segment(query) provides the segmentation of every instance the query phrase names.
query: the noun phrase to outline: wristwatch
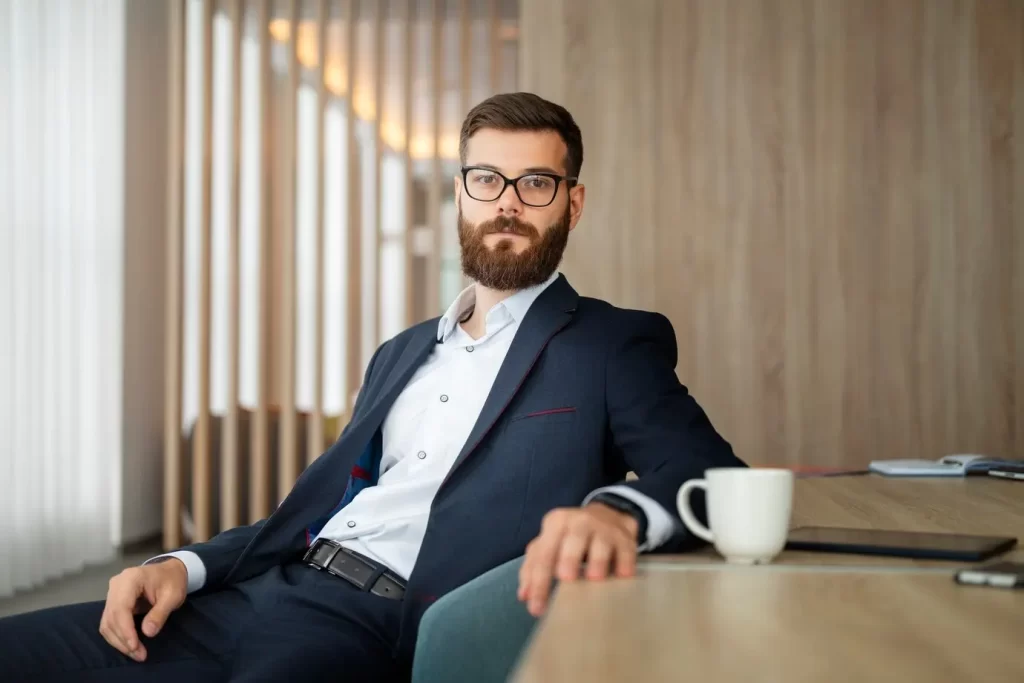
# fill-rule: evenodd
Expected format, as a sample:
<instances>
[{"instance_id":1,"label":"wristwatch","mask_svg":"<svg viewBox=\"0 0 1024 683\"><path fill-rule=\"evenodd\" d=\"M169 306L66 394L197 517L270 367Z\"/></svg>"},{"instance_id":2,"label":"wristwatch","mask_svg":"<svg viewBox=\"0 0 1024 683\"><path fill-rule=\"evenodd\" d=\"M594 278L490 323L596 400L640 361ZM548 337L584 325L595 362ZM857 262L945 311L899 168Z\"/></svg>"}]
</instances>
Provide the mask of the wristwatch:
<instances>
[{"instance_id":1,"label":"wristwatch","mask_svg":"<svg viewBox=\"0 0 1024 683\"><path fill-rule=\"evenodd\" d=\"M594 496L588 503L601 503L619 511L627 513L634 517L638 523L637 540L638 545L646 540L648 523L647 516L641 507L632 501L622 496L608 492L602 492Z\"/></svg>"}]
</instances>

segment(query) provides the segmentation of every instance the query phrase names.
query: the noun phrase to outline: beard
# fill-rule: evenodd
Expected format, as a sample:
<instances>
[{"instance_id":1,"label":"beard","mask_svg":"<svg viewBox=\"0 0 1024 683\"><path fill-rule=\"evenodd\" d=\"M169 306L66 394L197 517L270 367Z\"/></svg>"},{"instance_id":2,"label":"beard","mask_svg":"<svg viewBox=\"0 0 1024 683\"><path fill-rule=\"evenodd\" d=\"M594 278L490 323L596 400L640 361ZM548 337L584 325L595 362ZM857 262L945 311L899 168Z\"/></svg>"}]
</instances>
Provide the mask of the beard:
<instances>
[{"instance_id":1,"label":"beard","mask_svg":"<svg viewBox=\"0 0 1024 683\"><path fill-rule=\"evenodd\" d=\"M484 286L499 291L515 291L542 284L554 273L561 261L568 241L570 217L568 204L564 215L541 235L535 226L518 218L501 216L474 226L465 220L459 206L458 223L462 270L466 276ZM520 253L516 253L512 239L502 239L491 248L483 241L487 235L501 233L526 236L530 241L530 245Z\"/></svg>"}]
</instances>

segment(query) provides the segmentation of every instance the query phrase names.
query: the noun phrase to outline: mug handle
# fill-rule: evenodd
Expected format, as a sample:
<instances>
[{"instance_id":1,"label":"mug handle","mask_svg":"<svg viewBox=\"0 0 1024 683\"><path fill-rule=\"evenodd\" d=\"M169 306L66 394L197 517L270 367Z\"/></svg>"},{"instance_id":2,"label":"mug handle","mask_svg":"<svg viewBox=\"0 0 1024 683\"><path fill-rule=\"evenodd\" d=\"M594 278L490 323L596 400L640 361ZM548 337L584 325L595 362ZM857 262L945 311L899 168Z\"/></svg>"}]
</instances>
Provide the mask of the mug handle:
<instances>
[{"instance_id":1,"label":"mug handle","mask_svg":"<svg viewBox=\"0 0 1024 683\"><path fill-rule=\"evenodd\" d=\"M695 479L685 482L678 492L677 499L677 507L681 517L686 527L697 536L708 542L714 542L713 534L708 528L701 524L691 510L689 500L691 492L695 489L701 489L707 492L707 482L703 479Z\"/></svg>"}]
</instances>

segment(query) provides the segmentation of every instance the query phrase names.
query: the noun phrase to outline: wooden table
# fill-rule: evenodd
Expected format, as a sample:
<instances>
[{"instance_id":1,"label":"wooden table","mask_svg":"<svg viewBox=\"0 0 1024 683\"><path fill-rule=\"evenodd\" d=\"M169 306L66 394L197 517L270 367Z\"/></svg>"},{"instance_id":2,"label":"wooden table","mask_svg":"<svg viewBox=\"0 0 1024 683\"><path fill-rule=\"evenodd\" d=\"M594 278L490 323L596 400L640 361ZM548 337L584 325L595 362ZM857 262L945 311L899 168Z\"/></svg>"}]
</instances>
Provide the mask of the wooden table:
<instances>
[{"instance_id":1,"label":"wooden table","mask_svg":"<svg viewBox=\"0 0 1024 683\"><path fill-rule=\"evenodd\" d=\"M838 554L784 552L773 565L754 567L728 566L711 550L685 555L643 557L636 579L562 584L512 679L521 683L556 681L834 681L1024 681L1024 592L956 585L951 576L956 563ZM1008 535L1024 539L1024 484L979 477L964 479L888 479L874 476L798 479L794 499L793 526L809 524ZM1024 561L1024 551L1018 548L1004 557Z\"/></svg>"}]
</instances>

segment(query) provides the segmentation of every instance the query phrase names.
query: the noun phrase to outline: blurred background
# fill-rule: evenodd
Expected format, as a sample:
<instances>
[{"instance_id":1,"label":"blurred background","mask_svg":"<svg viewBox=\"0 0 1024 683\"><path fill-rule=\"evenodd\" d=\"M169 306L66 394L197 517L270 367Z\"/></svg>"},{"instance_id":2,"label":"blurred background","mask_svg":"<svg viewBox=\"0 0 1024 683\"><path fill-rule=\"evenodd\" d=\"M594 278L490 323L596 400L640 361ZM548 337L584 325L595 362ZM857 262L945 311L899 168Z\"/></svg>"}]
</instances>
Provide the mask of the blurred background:
<instances>
[{"instance_id":1,"label":"blurred background","mask_svg":"<svg viewBox=\"0 0 1024 683\"><path fill-rule=\"evenodd\" d=\"M587 204L561 269L580 293L669 315L679 340L678 374L747 462L809 468L862 468L872 459L969 453L1024 457L1024 3L1010 0L1 0L0 5L0 548L0 597L100 563L103 577L127 548L147 555L265 517L345 425L366 364L379 342L444 310L462 286L452 192L461 120L473 105L495 92L530 90L568 107L582 127Z\"/></svg>"}]
</instances>

